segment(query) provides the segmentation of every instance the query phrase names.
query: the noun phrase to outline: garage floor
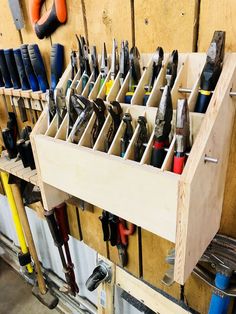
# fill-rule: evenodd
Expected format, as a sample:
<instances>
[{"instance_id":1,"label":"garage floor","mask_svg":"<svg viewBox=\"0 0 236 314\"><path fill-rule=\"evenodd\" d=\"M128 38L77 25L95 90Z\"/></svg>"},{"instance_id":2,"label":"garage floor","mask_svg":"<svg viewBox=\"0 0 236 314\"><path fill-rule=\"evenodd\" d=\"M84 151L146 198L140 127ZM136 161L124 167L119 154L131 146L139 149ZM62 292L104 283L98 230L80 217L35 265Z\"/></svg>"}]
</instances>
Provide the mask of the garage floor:
<instances>
[{"instance_id":1,"label":"garage floor","mask_svg":"<svg viewBox=\"0 0 236 314\"><path fill-rule=\"evenodd\" d=\"M23 280L20 275L16 273L13 269L0 258L0 314L28 314L32 313L37 314L58 314L58 311L56 309L50 310L39 302L36 297L33 296L31 292L32 287Z\"/></svg>"}]
</instances>

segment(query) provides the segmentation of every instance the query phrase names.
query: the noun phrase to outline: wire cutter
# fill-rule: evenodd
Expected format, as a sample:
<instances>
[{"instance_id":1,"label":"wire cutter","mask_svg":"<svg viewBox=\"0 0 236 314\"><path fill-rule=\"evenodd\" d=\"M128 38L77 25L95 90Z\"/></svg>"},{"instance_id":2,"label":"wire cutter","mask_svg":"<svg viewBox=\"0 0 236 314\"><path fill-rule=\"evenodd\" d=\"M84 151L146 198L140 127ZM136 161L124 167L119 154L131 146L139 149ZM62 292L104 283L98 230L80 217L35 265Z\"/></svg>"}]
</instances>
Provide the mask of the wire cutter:
<instances>
[{"instance_id":1,"label":"wire cutter","mask_svg":"<svg viewBox=\"0 0 236 314\"><path fill-rule=\"evenodd\" d=\"M129 70L129 45L127 40L121 42L120 59L120 73L119 77L120 82L120 86L122 86L127 74L128 74Z\"/></svg>"},{"instance_id":2,"label":"wire cutter","mask_svg":"<svg viewBox=\"0 0 236 314\"><path fill-rule=\"evenodd\" d=\"M145 150L146 146L148 142L148 136L147 125L147 121L145 117L143 116L139 116L137 121L139 125L139 129L136 141L134 147L134 160L138 162L140 162L141 159Z\"/></svg>"},{"instance_id":3,"label":"wire cutter","mask_svg":"<svg viewBox=\"0 0 236 314\"><path fill-rule=\"evenodd\" d=\"M111 70L110 74L111 78L106 84L106 95L108 95L110 91L116 77L119 70L118 49L117 42L114 38L113 41L112 55L111 66Z\"/></svg>"},{"instance_id":4,"label":"wire cutter","mask_svg":"<svg viewBox=\"0 0 236 314\"><path fill-rule=\"evenodd\" d=\"M131 48L129 56L130 70L129 89L125 97L125 103L131 103L131 100L138 83L141 77L141 73L140 62L139 63L140 58L140 54L136 46L135 46Z\"/></svg>"},{"instance_id":5,"label":"wire cutter","mask_svg":"<svg viewBox=\"0 0 236 314\"><path fill-rule=\"evenodd\" d=\"M88 81L91 74L91 71L89 61L89 55L88 57L89 50L88 46L84 37L82 36L78 37L76 34L77 42L78 40L79 52L80 70L82 81L82 91L83 91Z\"/></svg>"},{"instance_id":6,"label":"wire cutter","mask_svg":"<svg viewBox=\"0 0 236 314\"><path fill-rule=\"evenodd\" d=\"M171 56L167 65L166 74L166 78L167 84L171 90L173 86L177 75L178 61L178 50L173 50Z\"/></svg>"},{"instance_id":7,"label":"wire cutter","mask_svg":"<svg viewBox=\"0 0 236 314\"><path fill-rule=\"evenodd\" d=\"M157 112L155 120L154 139L151 160L151 165L155 167L161 168L161 167L166 155L165 147L169 147L169 136L171 129L171 124L173 112L172 101L171 99L170 86L166 85L163 92Z\"/></svg>"},{"instance_id":8,"label":"wire cutter","mask_svg":"<svg viewBox=\"0 0 236 314\"><path fill-rule=\"evenodd\" d=\"M211 90L212 92L215 88L221 73L224 58L225 44L225 31L215 31L209 48L207 54L207 59L200 78L200 90L195 108L195 112L205 113L207 109L212 95Z\"/></svg>"},{"instance_id":9,"label":"wire cutter","mask_svg":"<svg viewBox=\"0 0 236 314\"><path fill-rule=\"evenodd\" d=\"M146 91L144 98L144 103L142 104L146 105L148 99L153 87L155 82L162 67L162 64L164 56L164 52L162 48L160 47L158 47L155 52L152 58L152 70L149 83L147 87L145 87Z\"/></svg>"},{"instance_id":10,"label":"wire cutter","mask_svg":"<svg viewBox=\"0 0 236 314\"><path fill-rule=\"evenodd\" d=\"M121 121L122 109L120 105L117 101L113 101L108 107L108 111L111 116L112 120L112 122L109 129L104 143L105 151L106 152L108 152L109 149L117 131L120 125Z\"/></svg>"},{"instance_id":11,"label":"wire cutter","mask_svg":"<svg viewBox=\"0 0 236 314\"><path fill-rule=\"evenodd\" d=\"M96 81L98 76L99 76L99 70L97 54L96 46L92 46L91 48L91 52L92 68L92 80L90 82L89 89L89 93L90 93Z\"/></svg>"},{"instance_id":12,"label":"wire cutter","mask_svg":"<svg viewBox=\"0 0 236 314\"><path fill-rule=\"evenodd\" d=\"M187 99L179 99L177 103L176 118L176 137L175 152L173 166L173 172L179 174L181 174L183 170L186 160L186 153L189 147L189 138L190 134L189 125L189 113Z\"/></svg>"}]
</instances>

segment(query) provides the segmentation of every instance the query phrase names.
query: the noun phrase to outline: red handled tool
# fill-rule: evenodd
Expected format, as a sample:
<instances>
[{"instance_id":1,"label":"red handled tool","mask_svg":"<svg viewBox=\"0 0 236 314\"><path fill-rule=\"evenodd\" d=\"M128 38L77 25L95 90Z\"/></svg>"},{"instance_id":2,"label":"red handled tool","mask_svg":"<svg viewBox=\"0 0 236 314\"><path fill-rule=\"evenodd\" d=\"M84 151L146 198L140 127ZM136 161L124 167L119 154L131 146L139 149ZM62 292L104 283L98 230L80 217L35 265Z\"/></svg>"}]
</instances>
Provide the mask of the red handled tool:
<instances>
[{"instance_id":1,"label":"red handled tool","mask_svg":"<svg viewBox=\"0 0 236 314\"><path fill-rule=\"evenodd\" d=\"M190 133L189 128L189 113L187 101L186 99L179 99L177 104L176 119L176 145L175 143L176 148L173 165L173 172L177 174L181 174L183 170L186 160L186 153L189 147L189 137Z\"/></svg>"},{"instance_id":2,"label":"red handled tool","mask_svg":"<svg viewBox=\"0 0 236 314\"><path fill-rule=\"evenodd\" d=\"M67 19L67 15L66 0L54 0L52 7L49 11L48 11L42 16L40 16L41 10L41 8L44 2L44 0L30 0L30 15L32 23L34 26L35 31L38 38L42 39L51 35L60 25L65 23Z\"/></svg>"}]
</instances>

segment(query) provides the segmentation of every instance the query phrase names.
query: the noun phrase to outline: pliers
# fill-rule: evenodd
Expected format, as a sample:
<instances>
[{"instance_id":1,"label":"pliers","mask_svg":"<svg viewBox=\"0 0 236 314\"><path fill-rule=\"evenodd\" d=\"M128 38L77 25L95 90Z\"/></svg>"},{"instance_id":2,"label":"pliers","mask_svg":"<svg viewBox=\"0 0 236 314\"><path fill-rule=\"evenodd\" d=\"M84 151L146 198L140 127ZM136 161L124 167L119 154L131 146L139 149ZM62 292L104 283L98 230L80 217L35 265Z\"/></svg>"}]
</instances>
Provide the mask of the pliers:
<instances>
[{"instance_id":1,"label":"pliers","mask_svg":"<svg viewBox=\"0 0 236 314\"><path fill-rule=\"evenodd\" d=\"M145 117L143 116L139 116L137 121L139 125L139 129L136 141L134 147L134 160L138 162L140 161L142 157L145 150L146 146L148 142L148 136L147 125L147 121Z\"/></svg>"},{"instance_id":2,"label":"pliers","mask_svg":"<svg viewBox=\"0 0 236 314\"><path fill-rule=\"evenodd\" d=\"M123 41L121 42L120 59L120 85L121 87L125 79L127 74L129 71L129 46L128 41Z\"/></svg>"},{"instance_id":3,"label":"pliers","mask_svg":"<svg viewBox=\"0 0 236 314\"><path fill-rule=\"evenodd\" d=\"M91 134L91 143L92 147L93 147L99 135L105 121L106 117L105 118L106 107L102 99L98 98L97 99L93 101L93 108L96 115L96 119L93 126Z\"/></svg>"},{"instance_id":4,"label":"pliers","mask_svg":"<svg viewBox=\"0 0 236 314\"><path fill-rule=\"evenodd\" d=\"M77 42L78 40L79 51L80 69L81 73L82 83L82 91L83 91L88 81L91 74L91 70L90 67L88 54L89 50L84 37L82 36L78 37L76 34Z\"/></svg>"},{"instance_id":5,"label":"pliers","mask_svg":"<svg viewBox=\"0 0 236 314\"><path fill-rule=\"evenodd\" d=\"M91 48L91 52L92 68L92 80L90 82L89 89L89 93L90 93L92 89L99 74L98 60L97 55L96 46L92 46Z\"/></svg>"},{"instance_id":6,"label":"pliers","mask_svg":"<svg viewBox=\"0 0 236 314\"><path fill-rule=\"evenodd\" d=\"M168 147L169 143L169 136L171 129L171 124L173 112L172 102L170 90L170 85L165 85L163 92L157 112L155 120L154 139L151 160L151 164L155 167L161 168L161 167L166 155L165 147Z\"/></svg>"},{"instance_id":7,"label":"pliers","mask_svg":"<svg viewBox=\"0 0 236 314\"><path fill-rule=\"evenodd\" d=\"M186 99L179 99L177 104L176 117L176 137L175 152L173 166L173 172L179 174L181 174L183 170L185 164L186 158L186 153L189 147L189 138L190 134L189 125L189 115L188 104Z\"/></svg>"},{"instance_id":8,"label":"pliers","mask_svg":"<svg viewBox=\"0 0 236 314\"><path fill-rule=\"evenodd\" d=\"M108 112L110 113L112 120L112 122L108 131L107 136L105 140L104 147L105 145L105 152L108 152L109 149L117 131L120 125L121 121L122 109L120 105L117 101L113 101L108 107Z\"/></svg>"},{"instance_id":9,"label":"pliers","mask_svg":"<svg viewBox=\"0 0 236 314\"><path fill-rule=\"evenodd\" d=\"M125 124L125 129L123 137L121 139L121 151L120 156L123 157L124 157L125 153L127 149L131 139L133 135L133 127L131 121L132 123L132 118L130 114L131 113L125 113L124 118L123 116L123 121Z\"/></svg>"},{"instance_id":10,"label":"pliers","mask_svg":"<svg viewBox=\"0 0 236 314\"><path fill-rule=\"evenodd\" d=\"M119 70L118 49L117 42L114 38L113 40L112 55L111 65L110 76L111 77L109 81L106 84L106 95L108 95L111 89L115 79Z\"/></svg>"},{"instance_id":11,"label":"pliers","mask_svg":"<svg viewBox=\"0 0 236 314\"><path fill-rule=\"evenodd\" d=\"M178 50L173 50L171 56L167 65L166 74L166 78L167 84L171 90L173 86L177 75L178 61Z\"/></svg>"},{"instance_id":12,"label":"pliers","mask_svg":"<svg viewBox=\"0 0 236 314\"><path fill-rule=\"evenodd\" d=\"M102 55L101 62L100 76L101 74L100 89L101 89L104 83L108 73L108 63L107 52L105 42L103 45Z\"/></svg>"}]
</instances>

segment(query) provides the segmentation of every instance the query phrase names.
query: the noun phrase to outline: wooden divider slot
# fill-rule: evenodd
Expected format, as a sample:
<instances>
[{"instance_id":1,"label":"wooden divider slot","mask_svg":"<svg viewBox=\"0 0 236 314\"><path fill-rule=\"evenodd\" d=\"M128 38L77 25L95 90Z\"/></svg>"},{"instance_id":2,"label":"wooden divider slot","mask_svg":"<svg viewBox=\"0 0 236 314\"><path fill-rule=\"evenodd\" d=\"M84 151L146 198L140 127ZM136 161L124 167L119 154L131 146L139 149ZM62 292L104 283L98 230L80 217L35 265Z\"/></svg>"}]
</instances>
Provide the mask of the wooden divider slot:
<instances>
[{"instance_id":1,"label":"wooden divider slot","mask_svg":"<svg viewBox=\"0 0 236 314\"><path fill-rule=\"evenodd\" d=\"M69 120L69 116L67 112L55 136L55 139L58 139L66 141L67 131Z\"/></svg>"},{"instance_id":2,"label":"wooden divider slot","mask_svg":"<svg viewBox=\"0 0 236 314\"><path fill-rule=\"evenodd\" d=\"M117 75L114 81L109 93L108 94L106 98L107 101L110 102L115 101L116 98L121 87L120 82L120 70L117 74Z\"/></svg>"},{"instance_id":3,"label":"wooden divider slot","mask_svg":"<svg viewBox=\"0 0 236 314\"><path fill-rule=\"evenodd\" d=\"M111 71L109 71L103 84L101 88L98 93L96 98L100 98L104 100L106 96L107 84L108 82L111 78Z\"/></svg>"},{"instance_id":4,"label":"wooden divider slot","mask_svg":"<svg viewBox=\"0 0 236 314\"><path fill-rule=\"evenodd\" d=\"M92 130L96 119L96 115L94 111L83 133L79 141L78 145L80 146L84 146L90 148L92 148L92 144L91 140Z\"/></svg>"},{"instance_id":5,"label":"wooden divider slot","mask_svg":"<svg viewBox=\"0 0 236 314\"><path fill-rule=\"evenodd\" d=\"M58 121L58 114L56 114L53 118L53 119L50 124L45 134L46 136L55 137L56 133L57 133Z\"/></svg>"}]
</instances>

